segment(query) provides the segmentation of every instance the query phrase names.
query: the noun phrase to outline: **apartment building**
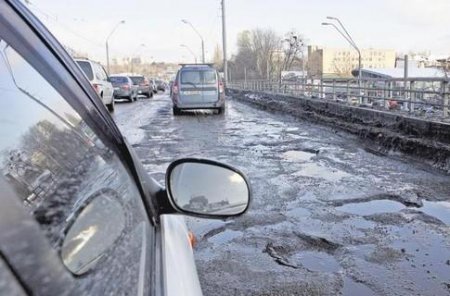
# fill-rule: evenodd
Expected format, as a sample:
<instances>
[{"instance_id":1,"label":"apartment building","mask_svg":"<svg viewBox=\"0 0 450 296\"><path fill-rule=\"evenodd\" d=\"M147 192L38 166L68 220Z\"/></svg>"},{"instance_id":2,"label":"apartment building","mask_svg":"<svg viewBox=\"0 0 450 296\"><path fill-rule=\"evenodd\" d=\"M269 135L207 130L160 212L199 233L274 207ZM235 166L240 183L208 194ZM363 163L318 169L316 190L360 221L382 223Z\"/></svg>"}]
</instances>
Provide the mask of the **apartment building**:
<instances>
[{"instance_id":1,"label":"apartment building","mask_svg":"<svg viewBox=\"0 0 450 296\"><path fill-rule=\"evenodd\" d=\"M355 49L346 48L330 48L315 46L308 46L308 66L307 70L310 77L316 78L327 77L352 77L351 71L358 68L358 54ZM395 50L387 49L361 49L362 63L362 68L382 68L384 69L395 68L396 54Z\"/></svg>"}]
</instances>

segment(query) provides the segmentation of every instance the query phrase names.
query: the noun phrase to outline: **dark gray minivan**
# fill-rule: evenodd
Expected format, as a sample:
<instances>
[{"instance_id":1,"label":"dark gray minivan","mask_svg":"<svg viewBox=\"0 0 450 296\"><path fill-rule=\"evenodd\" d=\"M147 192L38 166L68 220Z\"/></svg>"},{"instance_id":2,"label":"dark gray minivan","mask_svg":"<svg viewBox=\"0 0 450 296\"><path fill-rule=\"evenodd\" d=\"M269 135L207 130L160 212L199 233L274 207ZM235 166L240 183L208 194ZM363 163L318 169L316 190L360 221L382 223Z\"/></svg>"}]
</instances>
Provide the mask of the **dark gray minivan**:
<instances>
[{"instance_id":1,"label":"dark gray minivan","mask_svg":"<svg viewBox=\"0 0 450 296\"><path fill-rule=\"evenodd\" d=\"M222 114L225 110L225 97L224 86L217 71L213 68L211 64L182 64L180 69L176 75L176 79L172 87L172 91L173 111L174 115L179 115L182 110L197 109L212 109L217 110L218 114Z\"/></svg>"}]
</instances>

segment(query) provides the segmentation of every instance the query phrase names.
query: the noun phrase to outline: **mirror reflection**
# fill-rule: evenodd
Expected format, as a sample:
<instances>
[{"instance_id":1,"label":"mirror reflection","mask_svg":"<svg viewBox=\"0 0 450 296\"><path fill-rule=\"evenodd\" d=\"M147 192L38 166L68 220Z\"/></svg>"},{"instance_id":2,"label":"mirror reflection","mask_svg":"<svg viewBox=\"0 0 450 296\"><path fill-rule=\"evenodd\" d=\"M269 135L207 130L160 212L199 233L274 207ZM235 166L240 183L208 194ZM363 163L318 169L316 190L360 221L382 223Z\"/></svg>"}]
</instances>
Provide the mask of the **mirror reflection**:
<instances>
[{"instance_id":1,"label":"mirror reflection","mask_svg":"<svg viewBox=\"0 0 450 296\"><path fill-rule=\"evenodd\" d=\"M185 162L178 165L173 168L170 174L169 183L172 199L180 209L193 213L213 215L236 215L244 212L247 207L249 200L249 191L247 183L243 176L227 168L211 164L194 162Z\"/></svg>"},{"instance_id":2,"label":"mirror reflection","mask_svg":"<svg viewBox=\"0 0 450 296\"><path fill-rule=\"evenodd\" d=\"M91 269L120 236L125 226L125 215L121 204L114 198L110 196L100 195L92 200L81 212L71 226L64 240L61 251L62 260L66 267L73 273L78 275L82 274Z\"/></svg>"}]
</instances>

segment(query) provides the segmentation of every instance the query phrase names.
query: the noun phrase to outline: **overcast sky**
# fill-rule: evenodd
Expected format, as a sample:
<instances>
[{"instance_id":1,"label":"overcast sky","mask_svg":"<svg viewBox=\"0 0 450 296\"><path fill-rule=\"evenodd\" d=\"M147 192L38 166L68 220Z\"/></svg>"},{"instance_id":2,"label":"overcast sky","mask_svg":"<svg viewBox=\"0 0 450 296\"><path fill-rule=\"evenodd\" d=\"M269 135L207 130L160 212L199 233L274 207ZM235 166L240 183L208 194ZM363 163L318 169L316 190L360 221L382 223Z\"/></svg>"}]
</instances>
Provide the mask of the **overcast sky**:
<instances>
[{"instance_id":1,"label":"overcast sky","mask_svg":"<svg viewBox=\"0 0 450 296\"><path fill-rule=\"evenodd\" d=\"M211 58L217 44L221 45L221 21L220 0L94 0L30 0L29 8L38 16L63 43L79 51L88 53L89 57L101 61L105 60L105 40L112 29L121 19L125 20L125 24L120 25L110 40L110 57L134 56L139 55L156 61L181 62L191 61L191 54L179 44L186 44L201 58L200 39L190 27L182 23L181 19L188 19L204 37L207 58ZM228 50L230 55L236 51L236 37L240 31L257 28L271 28L282 34L294 29L303 34L310 44L334 47L348 47L345 40L330 27L321 26L327 15L337 16L343 21L356 43L361 47L386 48L404 52L411 50L428 50L435 54L450 54L450 19L448 15L450 8L450 0L308 0L226 0Z\"/></svg>"}]
</instances>

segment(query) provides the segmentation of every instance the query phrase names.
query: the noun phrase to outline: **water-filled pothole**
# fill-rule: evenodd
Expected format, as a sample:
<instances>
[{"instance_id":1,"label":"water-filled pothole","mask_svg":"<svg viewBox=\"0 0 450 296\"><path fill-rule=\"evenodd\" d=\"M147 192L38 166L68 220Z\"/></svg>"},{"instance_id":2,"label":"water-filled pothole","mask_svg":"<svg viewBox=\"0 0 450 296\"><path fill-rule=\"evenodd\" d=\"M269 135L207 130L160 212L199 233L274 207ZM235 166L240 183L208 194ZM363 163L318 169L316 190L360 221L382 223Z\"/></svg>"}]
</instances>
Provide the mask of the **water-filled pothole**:
<instances>
[{"instance_id":1,"label":"water-filled pothole","mask_svg":"<svg viewBox=\"0 0 450 296\"><path fill-rule=\"evenodd\" d=\"M301 265L306 268L313 271L326 272L336 272L340 270L340 265L336 259L332 256L328 254L323 252L305 251L306 252L301 252L294 255L290 258L291 262L297 265Z\"/></svg>"},{"instance_id":2,"label":"water-filled pothole","mask_svg":"<svg viewBox=\"0 0 450 296\"><path fill-rule=\"evenodd\" d=\"M315 155L313 154L308 152L302 151L288 151L282 154L283 159L290 161L308 161Z\"/></svg>"},{"instance_id":3,"label":"water-filled pothole","mask_svg":"<svg viewBox=\"0 0 450 296\"><path fill-rule=\"evenodd\" d=\"M423 202L423 206L419 210L426 214L434 217L440 220L445 223L445 224L450 225L450 202L432 202L424 200Z\"/></svg>"},{"instance_id":4,"label":"water-filled pothole","mask_svg":"<svg viewBox=\"0 0 450 296\"><path fill-rule=\"evenodd\" d=\"M240 231L236 231L227 229L227 230L224 231L220 233L209 238L208 241L217 244L222 244L227 243L235 238L242 236L242 232Z\"/></svg>"},{"instance_id":5,"label":"water-filled pothole","mask_svg":"<svg viewBox=\"0 0 450 296\"><path fill-rule=\"evenodd\" d=\"M390 213L397 212L405 208L403 204L395 201L389 200L372 200L372 201L356 203L349 203L342 206L336 207L337 210L352 214L361 215L370 215L382 213Z\"/></svg>"},{"instance_id":6,"label":"water-filled pothole","mask_svg":"<svg viewBox=\"0 0 450 296\"><path fill-rule=\"evenodd\" d=\"M327 181L334 182L340 181L343 178L353 176L350 174L340 170L322 166L314 163L307 163L303 165L301 170L292 174L295 176L307 177L318 178L323 179Z\"/></svg>"}]
</instances>

